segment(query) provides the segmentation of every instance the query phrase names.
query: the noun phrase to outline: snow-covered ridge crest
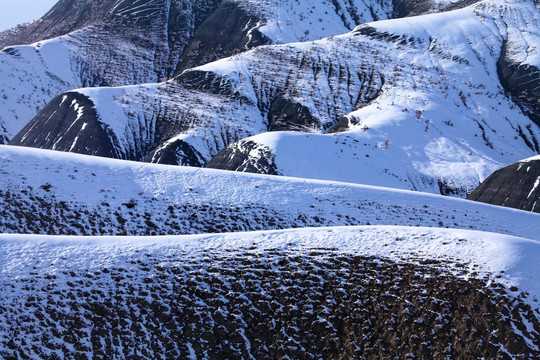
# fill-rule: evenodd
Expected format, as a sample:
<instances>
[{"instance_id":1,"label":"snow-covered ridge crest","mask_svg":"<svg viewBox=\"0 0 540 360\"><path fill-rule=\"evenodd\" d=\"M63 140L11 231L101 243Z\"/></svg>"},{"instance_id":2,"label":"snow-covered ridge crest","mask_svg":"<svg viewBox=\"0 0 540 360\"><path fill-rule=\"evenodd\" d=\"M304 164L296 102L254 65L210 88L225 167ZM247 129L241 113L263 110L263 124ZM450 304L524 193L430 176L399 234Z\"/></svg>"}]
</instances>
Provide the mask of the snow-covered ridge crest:
<instances>
[{"instance_id":1,"label":"snow-covered ridge crest","mask_svg":"<svg viewBox=\"0 0 540 360\"><path fill-rule=\"evenodd\" d=\"M61 252L64 248L67 252L92 251L117 251L126 253L173 247L188 254L209 250L228 251L253 248L258 252L270 250L284 250L296 252L307 252L314 249L326 249L333 252L366 256L378 256L394 260L411 262L432 259L458 264L466 264L467 268L478 272L477 277L488 276L492 280L503 284L509 288L513 286L529 293L530 297L540 300L540 285L536 280L535 274L539 272L540 260L540 242L511 236L485 232L455 229L441 229L417 227L383 226L362 226L358 227L337 227L253 232L230 234L173 236L156 238L152 237L86 237L70 236L0 235L0 247L15 247L40 249L46 255L48 247ZM4 264L3 273L15 273L25 268L25 264L18 259ZM88 264L92 269L109 265L92 258ZM71 260L75 263L83 263L88 260L75 255Z\"/></svg>"},{"instance_id":2,"label":"snow-covered ridge crest","mask_svg":"<svg viewBox=\"0 0 540 360\"><path fill-rule=\"evenodd\" d=\"M0 201L1 233L20 233L91 235L161 235L243 231L312 226L363 225L405 225L460 228L496 232L538 240L540 232L540 215L526 212L431 194L378 187L333 182L230 172L208 169L148 164L36 149L0 145Z\"/></svg>"}]
</instances>

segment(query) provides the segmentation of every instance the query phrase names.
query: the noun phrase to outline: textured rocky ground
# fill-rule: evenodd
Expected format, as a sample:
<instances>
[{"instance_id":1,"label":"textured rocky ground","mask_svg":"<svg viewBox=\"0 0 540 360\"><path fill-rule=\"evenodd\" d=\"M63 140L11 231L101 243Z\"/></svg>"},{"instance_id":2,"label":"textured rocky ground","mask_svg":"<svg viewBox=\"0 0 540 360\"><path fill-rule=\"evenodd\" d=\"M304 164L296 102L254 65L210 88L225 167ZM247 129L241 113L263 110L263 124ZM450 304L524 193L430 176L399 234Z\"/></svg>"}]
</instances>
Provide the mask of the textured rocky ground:
<instances>
[{"instance_id":1,"label":"textured rocky ground","mask_svg":"<svg viewBox=\"0 0 540 360\"><path fill-rule=\"evenodd\" d=\"M325 247L298 245L294 234L289 233L288 245L274 246L257 242L243 246L228 245L229 239L221 243L202 238L194 248L182 246L182 241L137 245L137 239L115 245L115 241L80 246L70 240L37 238L19 244L16 238L0 243L0 254L4 259L0 280L0 323L5 325L1 331L0 356L5 359L41 358L122 359L218 358L222 359L319 358L331 359L414 358L432 359L465 358L531 359L540 356L540 331L539 312L532 295L510 289L496 282L501 273L487 275L480 266L442 256L439 260L412 253L399 259L344 251L347 247L331 245L342 236L337 232L328 236ZM395 231L375 233L378 243L409 242L411 234L403 234L394 239ZM463 238L448 237L447 243L470 241L464 233ZM12 258L25 254L19 265ZM284 234L267 235L269 239L277 239ZM417 233L416 238L433 236Z\"/></svg>"}]
</instances>

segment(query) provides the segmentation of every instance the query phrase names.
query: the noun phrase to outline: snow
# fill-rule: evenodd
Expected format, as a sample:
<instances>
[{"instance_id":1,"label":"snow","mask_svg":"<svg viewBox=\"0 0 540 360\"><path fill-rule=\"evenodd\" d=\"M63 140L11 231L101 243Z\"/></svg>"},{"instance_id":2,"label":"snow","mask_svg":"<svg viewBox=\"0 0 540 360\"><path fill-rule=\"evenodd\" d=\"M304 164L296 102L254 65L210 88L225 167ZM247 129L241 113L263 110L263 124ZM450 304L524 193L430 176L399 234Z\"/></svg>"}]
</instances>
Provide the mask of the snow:
<instances>
[{"instance_id":1,"label":"snow","mask_svg":"<svg viewBox=\"0 0 540 360\"><path fill-rule=\"evenodd\" d=\"M540 270L540 242L521 238L491 233L464 230L383 226L364 226L360 227L342 227L253 232L229 234L155 237L69 237L26 235L0 235L0 255L3 259L0 274L7 276L11 274L22 275L29 271L50 272L50 265L60 258L74 266L91 270L112 266L120 266L122 262L128 261L134 253L152 254L172 249L183 252L186 257L201 255L208 250L224 252L252 249L256 252L263 253L269 250L283 250L294 253L307 253L316 249L323 249L336 254L346 254L358 256L375 256L400 262L416 262L433 259L444 262L463 265L468 269L477 273L476 278L487 278L508 288L515 287L529 295L528 301L536 307L534 299L540 299L540 283L536 280ZM40 258L40 268L29 269L27 262L33 262ZM461 271L455 268L456 276L462 276ZM452 271L452 265L448 265L448 271Z\"/></svg>"},{"instance_id":2,"label":"snow","mask_svg":"<svg viewBox=\"0 0 540 360\"><path fill-rule=\"evenodd\" d=\"M142 84L102 88L81 88L89 79L78 75L86 60L79 52L81 38L74 35L0 51L0 88L5 95L1 100L0 126L6 126L4 137L10 137L54 95L69 90L86 95L93 101L99 120L114 136L119 155L142 160L138 149L157 142L162 135L157 121L171 121L162 149L180 139L197 149L205 162L230 143L246 138L270 149L281 177L108 159L53 151L0 145L0 216L0 278L3 284L46 274L68 279L68 268L98 272L109 267L128 267L140 256L163 259L174 252L199 265L208 253L266 255L270 251L303 256L318 251L328 258L343 255L374 257L407 264L437 263L433 265L466 280L472 278L503 285L511 295L530 304L538 317L540 290L540 214L536 214L422 192L439 193L444 185L462 196L498 168L523 157L522 164L540 159L516 134L532 122L505 96L497 77L496 63L504 40L514 46L513 58L524 64L540 65L538 23L538 12L531 2L486 1L455 12L366 24L378 30L376 35L362 34L366 25L350 33L307 43L293 43L346 32L359 22L390 16L393 2L384 0L369 10L367 0L334 1L234 0L253 14L266 14L256 26L274 42L288 45L263 47L195 69L218 74L240 99L184 88L174 80L159 84L142 83L159 79L152 66L135 69L132 80ZM299 131L265 132L273 94L285 88L284 98L307 108L325 126ZM155 1L135 1L134 15L147 15L159 10ZM81 126L80 135L89 124L81 121L86 109L74 100L69 106L77 115L71 126ZM352 125L343 133L325 134L326 127L345 116ZM186 344L189 358L197 358L197 343ZM434 9L455 3L459 0L433 0ZM163 236L111 236L115 234L139 234L154 231ZM252 345L241 328L238 332L249 352ZM117 2L111 12L124 13L124 0ZM204 281L196 286L209 293L214 289ZM3 300L17 297L16 290L2 294ZM139 48L124 44L125 55ZM532 322L522 321L533 337ZM377 38L398 36L397 42ZM400 312L413 315L412 308L406 307ZM80 137L76 136L70 146L73 151ZM540 186L538 178L529 196ZM249 155L255 158L262 154L255 150ZM328 326L333 325L323 317L318 318ZM62 236L58 233L74 233L78 236ZM208 306L200 298L197 307ZM106 236L83 236L100 232ZM210 229L218 234L200 234Z\"/></svg>"},{"instance_id":3,"label":"snow","mask_svg":"<svg viewBox=\"0 0 540 360\"><path fill-rule=\"evenodd\" d=\"M540 184L540 177L538 178L537 178L533 186L533 187L529 193L527 197L528 200L530 197L533 193L538 187ZM534 210L534 206L533 204L533 208Z\"/></svg>"},{"instance_id":4,"label":"snow","mask_svg":"<svg viewBox=\"0 0 540 360\"><path fill-rule=\"evenodd\" d=\"M311 43L292 44L267 49L285 58L280 65L298 58L319 58L316 66L337 68L346 74L361 72L373 75L384 74L385 81L377 98L356 110L348 104L351 81L334 84L334 78L326 79L317 72L295 73L296 78L289 95L294 101L306 106L322 124L336 122L342 115L356 123L344 134L314 135L288 133L259 135L249 139L273 149L278 170L283 175L371 184L433 192L440 192L439 183L452 188L456 195L463 196L469 193L493 171L536 153L516 134L516 129L531 129L534 137L536 127L505 95L499 81L496 65L506 35L517 52L533 51L535 42L527 38L538 33L537 25L538 12L531 2L515 3L488 1L478 5L450 12L376 22L357 27L353 33L361 33L366 26L372 26L382 34L408 39L409 47L385 40L380 43L371 38L347 34ZM258 75L259 69L269 62L263 51L252 51L241 56L206 65L199 69L214 72L227 77L238 79L238 71L234 63L250 64L261 61L261 66L252 66L244 78L256 83L260 77L263 84L254 87L266 88L265 76L274 76L273 83L278 83L289 73L299 70L284 70L278 66L269 75ZM375 55L376 59L365 68L365 59ZM345 65L334 59L347 59ZM310 87L314 92L305 94ZM327 108L336 110L324 113Z\"/></svg>"},{"instance_id":5,"label":"snow","mask_svg":"<svg viewBox=\"0 0 540 360\"><path fill-rule=\"evenodd\" d=\"M264 19L257 29L276 44L320 39L327 36L345 33L361 23L388 18L392 16L393 10L393 1L385 0L376 2L368 0L354 0L350 1L342 0L333 1L305 0L300 1L286 0L271 0L267 1L245 0L234 0L237 4L251 13L259 14Z\"/></svg>"},{"instance_id":6,"label":"snow","mask_svg":"<svg viewBox=\"0 0 540 360\"><path fill-rule=\"evenodd\" d=\"M128 85L160 81L173 74L165 74L165 68L172 68L176 65L163 63L169 57L177 59L184 46L178 43L178 49L161 49L163 30L158 21L154 21L156 28L144 29L132 25L127 31L112 34L98 25L92 25L65 35L31 45L37 52L27 52L28 47L15 46L10 48L24 54L16 59L5 53L5 48L0 54L0 88L9 98L4 100L0 95L0 126L3 143L15 136L55 95L85 86L98 86L103 82L113 86ZM326 36L347 32L358 24L352 18L359 22L374 20L368 7L373 6L378 18L389 18L393 8L391 1L386 0L381 4L371 5L369 1L354 0L352 4L347 4L342 0L338 1L343 9L338 15L335 6L329 1L302 0L299 5L293 0L275 0L262 2L250 0L235 0L240 7L259 17L263 32L274 42L284 42L319 39ZM121 16L128 14L156 19L168 6L159 1L137 1L125 7L126 1L117 1L109 13ZM185 38L187 43L194 23L193 4L187 2L184 14L187 22ZM145 42L137 44L137 38L144 38Z\"/></svg>"},{"instance_id":7,"label":"snow","mask_svg":"<svg viewBox=\"0 0 540 360\"><path fill-rule=\"evenodd\" d=\"M533 54L538 12L531 2L504 2L492 0L451 12L367 23L358 27L353 32L316 41L274 46L265 46L202 66L194 70L218 74L240 99L186 89L172 81L160 84L149 84L112 88L79 89L75 91L88 95L95 104L99 119L117 139L115 151L121 158L141 160L148 155L140 150L153 148L157 141L161 150L178 138L191 145L200 155L199 162L204 164L230 143L267 131L267 112L278 93L293 103L303 105L320 124L300 130L319 134L295 134L291 133L260 135L252 139L275 150L277 168L282 175L360 183L440 193L442 184L451 194L463 197L495 170L536 153L519 135L519 129L532 129L524 135L530 145L539 135L530 119L505 95L498 78L496 65L504 41L508 40L517 59L527 62L525 54ZM320 16L342 21L330 2L316 3L305 0L297 10L288 11L297 2L280 1L254 2L245 0L241 5L254 14L266 14L267 25L282 23L283 15L295 26L302 23L296 16L306 16L307 24ZM343 117L350 119L351 126L346 133L322 135L326 129ZM358 34L367 26L376 29L380 35L400 37L395 41ZM33 115L27 109L17 126L7 130L12 134ZM7 98L14 107L11 113L16 113L22 96ZM164 139L160 138L162 123L173 122ZM358 0L354 5L363 10L365 4ZM294 34L286 25L283 34ZM335 26L332 31L348 31ZM305 154L301 161L295 154ZM327 17L320 15L332 10Z\"/></svg>"},{"instance_id":8,"label":"snow","mask_svg":"<svg viewBox=\"0 0 540 360\"><path fill-rule=\"evenodd\" d=\"M534 161L540 161L540 155L536 155L529 158L518 161L521 163L526 163Z\"/></svg>"},{"instance_id":9,"label":"snow","mask_svg":"<svg viewBox=\"0 0 540 360\"><path fill-rule=\"evenodd\" d=\"M71 229L72 233L91 234L98 229L107 234L117 234L122 229L132 234L146 234L145 220L152 220L160 234L202 232L210 225L223 223L224 229L238 230L273 229L286 227L373 224L448 227L495 232L532 239L540 239L540 214L533 213L438 195L372 186L295 178L231 172L216 170L132 162L44 150L11 146L0 146L1 190L15 195L41 217L55 216L56 204L65 203L76 218L78 227L73 227L63 217L55 226L56 231ZM10 212L16 200L1 197L0 202L4 201L3 229L15 229L28 234L29 224ZM97 217L108 222L120 215L129 222L121 224L115 220L106 227L93 228L88 217L95 212ZM184 216L186 221L177 228L170 228L171 214L168 210L170 206L181 209L179 224ZM37 197L52 205L42 209ZM229 208L237 208L239 212L232 217ZM215 208L214 212L207 213L202 210L206 207ZM125 206L129 203L133 203L132 210ZM149 218L136 218L146 213ZM189 218L193 211L196 217Z\"/></svg>"},{"instance_id":10,"label":"snow","mask_svg":"<svg viewBox=\"0 0 540 360\"><path fill-rule=\"evenodd\" d=\"M57 94L74 87L79 87L80 81L71 70L72 66L73 50L72 46L61 39L55 39L24 46L20 46L7 48L0 52L0 91L4 94L1 100L0 122L5 128L5 136L12 137Z\"/></svg>"}]
</instances>

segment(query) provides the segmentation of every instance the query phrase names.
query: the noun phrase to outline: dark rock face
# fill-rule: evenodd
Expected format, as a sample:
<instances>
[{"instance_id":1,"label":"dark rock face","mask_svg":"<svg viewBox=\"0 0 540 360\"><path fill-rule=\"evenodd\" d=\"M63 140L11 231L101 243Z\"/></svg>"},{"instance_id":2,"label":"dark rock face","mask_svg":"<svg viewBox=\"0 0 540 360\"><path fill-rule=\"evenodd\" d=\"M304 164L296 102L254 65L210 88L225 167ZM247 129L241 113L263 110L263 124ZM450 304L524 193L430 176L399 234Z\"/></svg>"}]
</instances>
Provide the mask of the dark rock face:
<instances>
[{"instance_id":1,"label":"dark rock face","mask_svg":"<svg viewBox=\"0 0 540 360\"><path fill-rule=\"evenodd\" d=\"M536 158L536 160L519 162L510 165L495 172L491 175L476 189L466 198L471 200L509 207L523 210L536 212L540 213L540 158Z\"/></svg>"},{"instance_id":2,"label":"dark rock face","mask_svg":"<svg viewBox=\"0 0 540 360\"><path fill-rule=\"evenodd\" d=\"M533 311L522 299L510 296L501 285L489 285L483 280L458 278L446 271L447 264L441 262L397 263L387 259L349 255L323 249L302 252L279 249L254 249L227 250L211 249L193 253L170 247L151 253L135 251L121 253L116 249L91 254L91 262L111 264L88 268L57 257L51 273L30 272L16 276L3 275L0 316L4 334L0 340L0 357L7 360L25 358L49 358L58 353L64 358L127 358L178 359L207 357L219 359L293 359L456 358L484 358L489 359L538 358L539 339L534 334L540 330L540 324ZM41 256L35 256L28 266L40 266ZM111 252L121 254L111 261Z\"/></svg>"},{"instance_id":3,"label":"dark rock face","mask_svg":"<svg viewBox=\"0 0 540 360\"><path fill-rule=\"evenodd\" d=\"M268 131L297 131L308 132L319 129L321 125L319 121L314 117L306 106L291 101L282 95L277 95L272 102L267 116L268 120Z\"/></svg>"},{"instance_id":4,"label":"dark rock face","mask_svg":"<svg viewBox=\"0 0 540 360\"><path fill-rule=\"evenodd\" d=\"M276 165L274 161L275 156L268 147L259 144L251 140L242 140L242 141L232 144L221 151L207 163L205 167L226 170L243 172L267 174L272 175L279 175Z\"/></svg>"},{"instance_id":5,"label":"dark rock face","mask_svg":"<svg viewBox=\"0 0 540 360\"><path fill-rule=\"evenodd\" d=\"M85 95L74 92L56 96L42 111L13 138L10 144L24 146L74 152L107 157L118 157L119 155L116 151L112 140L107 131L99 121L92 101Z\"/></svg>"},{"instance_id":6,"label":"dark rock face","mask_svg":"<svg viewBox=\"0 0 540 360\"><path fill-rule=\"evenodd\" d=\"M176 140L162 147L152 150L144 160L145 162L174 165L201 167L204 165L204 158L199 152L183 140Z\"/></svg>"},{"instance_id":7,"label":"dark rock face","mask_svg":"<svg viewBox=\"0 0 540 360\"><path fill-rule=\"evenodd\" d=\"M192 38L180 60L176 72L176 76L184 70L202 64L208 63L218 59L228 57L242 51L261 45L270 43L270 40L265 37L257 28L260 19L248 14L233 3L225 2L218 7L195 31Z\"/></svg>"},{"instance_id":8,"label":"dark rock face","mask_svg":"<svg viewBox=\"0 0 540 360\"><path fill-rule=\"evenodd\" d=\"M188 89L219 95L226 96L232 99L236 99L240 97L238 93L234 88L229 79L213 72L198 70L190 70L184 72L173 80L178 84Z\"/></svg>"},{"instance_id":9,"label":"dark rock face","mask_svg":"<svg viewBox=\"0 0 540 360\"><path fill-rule=\"evenodd\" d=\"M394 0L394 17L396 18L410 16L414 16L428 13L454 10L462 8L471 5L480 1L481 0L463 0L447 3L449 4L439 4L429 0Z\"/></svg>"},{"instance_id":10,"label":"dark rock face","mask_svg":"<svg viewBox=\"0 0 540 360\"><path fill-rule=\"evenodd\" d=\"M527 115L540 127L540 69L530 64L516 63L512 58L512 44L506 40L502 49L501 56L497 64L499 77L502 84L506 90L523 111ZM540 152L540 149L537 143L533 150Z\"/></svg>"}]
</instances>

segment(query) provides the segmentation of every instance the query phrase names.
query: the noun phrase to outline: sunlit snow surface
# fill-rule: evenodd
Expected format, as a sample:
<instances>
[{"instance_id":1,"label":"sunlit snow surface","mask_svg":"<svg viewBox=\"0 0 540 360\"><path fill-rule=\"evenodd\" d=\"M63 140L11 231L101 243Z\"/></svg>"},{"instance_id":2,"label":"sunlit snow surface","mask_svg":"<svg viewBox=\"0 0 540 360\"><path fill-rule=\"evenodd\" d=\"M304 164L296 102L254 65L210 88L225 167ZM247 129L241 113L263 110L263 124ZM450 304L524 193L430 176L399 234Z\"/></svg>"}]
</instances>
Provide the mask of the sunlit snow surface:
<instances>
[{"instance_id":1,"label":"sunlit snow surface","mask_svg":"<svg viewBox=\"0 0 540 360\"><path fill-rule=\"evenodd\" d=\"M527 292L534 307L538 307L536 300L540 299L540 283L536 280L540 270L540 242L498 234L463 230L383 226L345 227L257 232L231 234L157 237L70 237L23 235L0 235L0 273L4 276L21 275L29 271L47 272L53 274L61 269L50 268L50 264L61 258L74 266L90 270L113 266L129 260L134 253L159 253L165 258L168 251L182 252L191 256L209 250L223 252L252 249L262 253L269 250L284 250L307 254L310 250L325 249L333 253L363 256L378 256L396 261L414 262L429 259L463 265L470 271L475 271L478 278L487 277L508 287L516 286L521 292ZM39 269L29 268L26 262L34 264L34 259L39 259ZM461 269L456 268L456 275L460 275Z\"/></svg>"},{"instance_id":2,"label":"sunlit snow surface","mask_svg":"<svg viewBox=\"0 0 540 360\"><path fill-rule=\"evenodd\" d=\"M251 140L274 151L277 171L283 175L352 182L439 193L446 186L456 195L465 196L496 169L536 153L531 146L539 136L537 127L505 93L497 74L497 64L504 41L508 42L516 59L524 65L535 63L539 13L532 2L509 2L493 0L447 13L375 22L360 26L354 32L317 41L264 47L199 67L194 70L218 75L241 100L185 88L175 82L126 88L77 90L95 101L99 118L114 130L118 151L126 157L133 153L134 143L154 143L153 123L147 121L163 113L178 114L175 121L189 125L189 130L178 132L172 139L182 139L198 151L204 164L231 142L255 135ZM292 103L304 106L321 125L301 130L312 133L276 132L259 135L266 130L268 110L275 100L276 93ZM344 118L349 124L348 131L336 134L324 134L324 129Z\"/></svg>"},{"instance_id":3,"label":"sunlit snow surface","mask_svg":"<svg viewBox=\"0 0 540 360\"><path fill-rule=\"evenodd\" d=\"M2 232L51 234L110 235L125 233L130 235L165 234L261 230L311 226L370 225L389 225L447 227L494 232L538 240L540 235L540 215L523 211L431 194L371 186L285 177L270 176L185 167L146 164L45 150L0 145L0 188L3 219Z\"/></svg>"}]
</instances>

